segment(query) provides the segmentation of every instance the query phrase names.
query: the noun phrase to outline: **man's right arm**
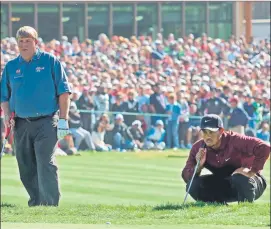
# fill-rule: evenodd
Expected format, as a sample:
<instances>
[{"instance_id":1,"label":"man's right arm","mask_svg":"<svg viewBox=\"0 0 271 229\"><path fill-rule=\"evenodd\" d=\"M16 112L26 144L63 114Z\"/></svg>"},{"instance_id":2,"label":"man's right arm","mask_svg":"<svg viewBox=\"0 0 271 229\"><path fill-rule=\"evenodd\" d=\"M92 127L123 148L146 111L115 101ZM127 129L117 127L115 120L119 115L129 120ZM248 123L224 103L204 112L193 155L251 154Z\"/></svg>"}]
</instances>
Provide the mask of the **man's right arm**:
<instances>
[{"instance_id":1,"label":"man's right arm","mask_svg":"<svg viewBox=\"0 0 271 229\"><path fill-rule=\"evenodd\" d=\"M187 183L192 177L197 163L196 158L196 156L199 151L201 143L198 142L195 146L194 144L190 152L188 159L184 168L182 172L182 176L183 180ZM199 168L197 172L197 175L199 175L202 169L203 168Z\"/></svg>"}]
</instances>

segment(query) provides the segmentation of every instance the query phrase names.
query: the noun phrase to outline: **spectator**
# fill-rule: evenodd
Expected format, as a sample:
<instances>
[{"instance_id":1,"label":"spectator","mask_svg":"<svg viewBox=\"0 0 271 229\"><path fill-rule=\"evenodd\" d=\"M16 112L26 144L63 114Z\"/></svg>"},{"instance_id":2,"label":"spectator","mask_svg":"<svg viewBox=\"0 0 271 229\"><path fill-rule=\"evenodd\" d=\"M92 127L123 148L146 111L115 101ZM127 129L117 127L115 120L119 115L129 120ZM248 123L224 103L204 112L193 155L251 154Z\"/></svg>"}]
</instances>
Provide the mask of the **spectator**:
<instances>
[{"instance_id":1,"label":"spectator","mask_svg":"<svg viewBox=\"0 0 271 229\"><path fill-rule=\"evenodd\" d=\"M153 90L154 92L150 97L150 109L152 113L163 114L165 114L166 110L165 111L166 105L166 97L162 94L161 89L161 88L160 84L157 84L153 86ZM160 119L164 122L165 118L162 118L158 116L152 116L151 121L152 125L155 125L156 121Z\"/></svg>"},{"instance_id":2,"label":"spectator","mask_svg":"<svg viewBox=\"0 0 271 229\"><path fill-rule=\"evenodd\" d=\"M203 136L201 136L200 127L200 117L198 109L196 104L191 104L190 107L190 115L194 118L190 117L189 122L189 126L187 134L187 143L192 145L193 144L197 141ZM197 117L199 118L196 118Z\"/></svg>"},{"instance_id":3,"label":"spectator","mask_svg":"<svg viewBox=\"0 0 271 229\"><path fill-rule=\"evenodd\" d=\"M179 118L179 126L178 131L180 147L181 148L183 149L186 148L190 149L192 145L190 145L192 144L187 142L187 134L189 126L189 114L190 116L189 110L189 106L187 101L184 95L184 91L180 91L178 94L178 101L180 105L181 109L181 114ZM188 145L185 145L186 144Z\"/></svg>"},{"instance_id":4,"label":"spectator","mask_svg":"<svg viewBox=\"0 0 271 229\"><path fill-rule=\"evenodd\" d=\"M270 127L268 123L264 122L263 122L260 129L257 131L256 136L258 138L268 143L270 143Z\"/></svg>"},{"instance_id":5,"label":"spectator","mask_svg":"<svg viewBox=\"0 0 271 229\"><path fill-rule=\"evenodd\" d=\"M83 92L78 101L77 100L77 105L78 109L83 110L93 111L95 108L93 93L96 90L92 89L87 88L89 87L84 87ZM82 127L86 130L90 132L92 131L92 127L93 119L92 114L88 113L82 113L81 116ZM94 117L95 119L95 116Z\"/></svg>"},{"instance_id":6,"label":"spectator","mask_svg":"<svg viewBox=\"0 0 271 229\"><path fill-rule=\"evenodd\" d=\"M115 149L118 151L125 151L126 145L125 146L126 138L126 131L127 127L125 123L124 124L124 119L122 114L117 114L115 118L115 122L114 126L112 130L113 142L113 149Z\"/></svg>"},{"instance_id":7,"label":"spectator","mask_svg":"<svg viewBox=\"0 0 271 229\"><path fill-rule=\"evenodd\" d=\"M245 97L245 102L243 103L243 107L244 109L247 113L250 118L248 125L249 128L254 129L256 128L256 114L254 102L252 95L248 94L246 94Z\"/></svg>"},{"instance_id":8,"label":"spectator","mask_svg":"<svg viewBox=\"0 0 271 229\"><path fill-rule=\"evenodd\" d=\"M148 85L143 85L139 91L139 95L137 98L139 110L140 113L149 113L150 109L150 100L151 86L147 84ZM143 128L143 130L149 128L147 127L151 126L151 120L150 116L146 116L142 115L143 116L139 117L140 121L142 121L144 126L144 124L148 126L145 128Z\"/></svg>"},{"instance_id":9,"label":"spectator","mask_svg":"<svg viewBox=\"0 0 271 229\"><path fill-rule=\"evenodd\" d=\"M238 99L235 97L233 97L229 100L231 108L230 112L230 116L228 125L230 129L231 130L240 134L245 134L245 129L249 120L249 116L248 115L243 109L238 107Z\"/></svg>"},{"instance_id":10,"label":"spectator","mask_svg":"<svg viewBox=\"0 0 271 229\"><path fill-rule=\"evenodd\" d=\"M155 127L151 128L149 132L146 137L146 141L145 146L146 144L146 149L153 149L164 150L166 146L165 141L165 132L164 125L162 120L157 120L156 123Z\"/></svg>"},{"instance_id":11,"label":"spectator","mask_svg":"<svg viewBox=\"0 0 271 229\"><path fill-rule=\"evenodd\" d=\"M104 112L110 111L109 110L109 96L106 92L105 86L103 85L101 86L100 86L98 91L94 98L96 106L97 106L97 110ZM98 117L100 116L99 114Z\"/></svg>"},{"instance_id":12,"label":"spectator","mask_svg":"<svg viewBox=\"0 0 271 229\"><path fill-rule=\"evenodd\" d=\"M115 98L115 103L112 105L112 109L110 109L114 112L120 112L120 113L125 111L125 109L123 101L123 97L121 93L118 93Z\"/></svg>"},{"instance_id":13,"label":"spectator","mask_svg":"<svg viewBox=\"0 0 271 229\"><path fill-rule=\"evenodd\" d=\"M86 149L91 150L95 150L95 147L92 141L91 135L90 132L89 132L81 127L81 119L80 114L77 109L75 102L72 101L70 105L69 118L69 125L72 135L75 139L75 148L78 150L83 140L84 140L87 145L88 148Z\"/></svg>"},{"instance_id":14,"label":"spectator","mask_svg":"<svg viewBox=\"0 0 271 229\"><path fill-rule=\"evenodd\" d=\"M225 100L222 98L217 96L217 89L213 88L211 88L210 93L210 98L202 105L201 109L203 114L216 114L220 116L221 117L226 113L228 112L228 106L226 100Z\"/></svg>"},{"instance_id":15,"label":"spectator","mask_svg":"<svg viewBox=\"0 0 271 229\"><path fill-rule=\"evenodd\" d=\"M112 146L108 144L106 144L104 140L106 131L107 123L103 121L99 121L94 129L94 131L92 133L92 140L95 146L97 152L98 151L110 151L112 150Z\"/></svg>"},{"instance_id":16,"label":"spectator","mask_svg":"<svg viewBox=\"0 0 271 229\"><path fill-rule=\"evenodd\" d=\"M228 101L228 100L231 96L231 91L229 86L228 85L224 85L226 86L223 86L223 91L220 96L222 98L226 101Z\"/></svg>"},{"instance_id":17,"label":"spectator","mask_svg":"<svg viewBox=\"0 0 271 229\"><path fill-rule=\"evenodd\" d=\"M126 133L127 133L126 148L127 149L134 150L138 150L143 149L144 141L144 133L141 127L142 123L138 120L135 120L132 124L132 126L128 127Z\"/></svg>"},{"instance_id":18,"label":"spectator","mask_svg":"<svg viewBox=\"0 0 271 229\"><path fill-rule=\"evenodd\" d=\"M166 107L166 111L169 116L169 117L167 120L167 129L166 127L167 135L167 148L171 148L173 142L174 151L175 149L176 151L179 146L178 128L179 124L179 118L181 113L181 109L180 105L176 102L176 98L174 94L170 94L168 98L168 100L169 104Z\"/></svg>"},{"instance_id":19,"label":"spectator","mask_svg":"<svg viewBox=\"0 0 271 229\"><path fill-rule=\"evenodd\" d=\"M128 99L126 103L125 101L123 105L124 107L124 111L127 112L134 113L138 113L138 107L139 109L138 103L135 99L135 93L134 91L130 91L128 94ZM127 125L128 126L132 125L133 121L135 121L136 117L136 115L125 115L125 122Z\"/></svg>"}]
</instances>

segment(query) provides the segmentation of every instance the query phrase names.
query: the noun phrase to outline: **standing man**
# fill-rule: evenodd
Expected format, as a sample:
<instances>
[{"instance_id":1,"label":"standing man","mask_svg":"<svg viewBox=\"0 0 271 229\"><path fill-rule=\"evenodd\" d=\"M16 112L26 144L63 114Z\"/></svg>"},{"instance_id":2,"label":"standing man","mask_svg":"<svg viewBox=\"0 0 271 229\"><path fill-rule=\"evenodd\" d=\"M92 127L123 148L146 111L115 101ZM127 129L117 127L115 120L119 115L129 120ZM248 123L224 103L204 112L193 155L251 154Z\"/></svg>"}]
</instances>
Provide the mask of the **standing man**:
<instances>
[{"instance_id":1,"label":"standing man","mask_svg":"<svg viewBox=\"0 0 271 229\"><path fill-rule=\"evenodd\" d=\"M229 131L224 131L222 120L218 115L210 114L202 118L200 127L203 134L203 139L196 142L193 146L185 166L182 172L182 177L188 186L192 177L197 162L200 158L200 163L197 172L190 189L189 194L197 201L226 203L238 201L239 202L247 201L252 202L261 197L266 188L267 184L265 179L261 173L270 153L270 145L259 139L243 135ZM213 173L210 175L200 175L203 168L206 168ZM205 143L206 148L202 147Z\"/></svg>"},{"instance_id":2,"label":"standing man","mask_svg":"<svg viewBox=\"0 0 271 229\"><path fill-rule=\"evenodd\" d=\"M233 97L229 99L229 100L231 108L229 115L228 126L230 130L236 132L240 134L245 134L245 132L248 122L250 119L250 118L246 111L242 108L238 107L238 102L239 104L238 98L234 97Z\"/></svg>"},{"instance_id":3,"label":"standing man","mask_svg":"<svg viewBox=\"0 0 271 229\"><path fill-rule=\"evenodd\" d=\"M28 26L24 26L17 31L16 37L20 53L18 57L8 62L4 70L1 81L1 105L5 115L5 127L14 127L14 136L16 157L18 164L20 176L22 182L30 197L28 204L30 206L46 205L51 206L58 206L60 197L58 170L55 160L54 152L57 141L69 134L68 115L70 100L69 96L71 92L64 69L57 58L49 53L43 52L37 48L38 39L38 35L35 29ZM9 121L10 113L15 111L15 116L14 120Z\"/></svg>"},{"instance_id":4,"label":"standing man","mask_svg":"<svg viewBox=\"0 0 271 229\"><path fill-rule=\"evenodd\" d=\"M161 92L161 87L158 83L154 85L153 88L154 93L150 96L150 109L151 113L161 114L165 114L166 112L166 98ZM152 116L151 121L151 122L154 127L157 120L161 120L164 122L165 122L165 118L163 117L156 116Z\"/></svg>"}]
</instances>

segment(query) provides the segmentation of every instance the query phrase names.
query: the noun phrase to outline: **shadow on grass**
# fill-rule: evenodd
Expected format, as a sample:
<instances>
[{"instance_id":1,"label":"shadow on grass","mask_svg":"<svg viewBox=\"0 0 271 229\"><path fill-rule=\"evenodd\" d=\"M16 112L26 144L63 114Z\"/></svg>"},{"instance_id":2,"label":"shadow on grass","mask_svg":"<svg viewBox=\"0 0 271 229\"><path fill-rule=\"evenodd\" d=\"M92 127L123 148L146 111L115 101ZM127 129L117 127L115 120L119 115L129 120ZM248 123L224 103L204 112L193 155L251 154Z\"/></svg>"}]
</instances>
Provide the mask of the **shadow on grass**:
<instances>
[{"instance_id":1,"label":"shadow on grass","mask_svg":"<svg viewBox=\"0 0 271 229\"><path fill-rule=\"evenodd\" d=\"M16 206L17 205L5 203L1 203L1 208L15 208Z\"/></svg>"},{"instance_id":2,"label":"shadow on grass","mask_svg":"<svg viewBox=\"0 0 271 229\"><path fill-rule=\"evenodd\" d=\"M191 203L183 205L177 204L169 204L171 203L166 204L158 205L153 208L153 211L173 210L182 210L190 208L196 208L210 206L214 207L225 206L225 205L218 203L210 203L198 202L194 202L196 203Z\"/></svg>"}]
</instances>

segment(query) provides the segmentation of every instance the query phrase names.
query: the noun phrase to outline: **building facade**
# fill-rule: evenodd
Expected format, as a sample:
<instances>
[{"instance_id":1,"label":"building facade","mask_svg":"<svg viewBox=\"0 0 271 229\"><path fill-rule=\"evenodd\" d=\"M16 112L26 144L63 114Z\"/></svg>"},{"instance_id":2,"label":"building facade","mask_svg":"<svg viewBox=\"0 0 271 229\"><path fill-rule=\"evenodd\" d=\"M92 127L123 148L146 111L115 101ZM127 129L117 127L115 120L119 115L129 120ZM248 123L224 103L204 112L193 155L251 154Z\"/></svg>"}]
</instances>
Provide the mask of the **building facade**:
<instances>
[{"instance_id":1,"label":"building facade","mask_svg":"<svg viewBox=\"0 0 271 229\"><path fill-rule=\"evenodd\" d=\"M255 40L269 38L270 40L270 24L271 20L270 13L270 1L266 1L268 2L255 2L253 3L252 12L252 36L253 36Z\"/></svg>"},{"instance_id":2,"label":"building facade","mask_svg":"<svg viewBox=\"0 0 271 229\"><path fill-rule=\"evenodd\" d=\"M161 31L165 37L171 32L177 37L184 36L192 32L196 36L200 36L203 32L207 33L210 37L228 39L231 34L239 35L243 32L242 29L243 18L240 18L239 13L240 7L238 2L146 2L121 2L117 3L113 2L93 1L84 1L75 3L69 2L1 2L1 38L15 36L17 29L25 24L36 28L40 36L46 41L59 38L65 34L70 39L74 36L78 36L81 41L86 38L97 39L98 34L104 33L110 36L117 35L128 37L133 35L156 34Z\"/></svg>"}]
</instances>

